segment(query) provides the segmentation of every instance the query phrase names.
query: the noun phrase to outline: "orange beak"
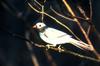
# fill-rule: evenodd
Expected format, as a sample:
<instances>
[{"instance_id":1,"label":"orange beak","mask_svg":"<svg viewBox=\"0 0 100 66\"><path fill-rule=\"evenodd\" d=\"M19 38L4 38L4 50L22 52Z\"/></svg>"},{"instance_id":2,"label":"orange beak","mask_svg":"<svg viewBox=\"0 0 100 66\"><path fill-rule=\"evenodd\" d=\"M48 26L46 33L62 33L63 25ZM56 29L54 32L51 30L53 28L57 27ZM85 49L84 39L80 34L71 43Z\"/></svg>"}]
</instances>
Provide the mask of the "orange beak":
<instances>
[{"instance_id":1,"label":"orange beak","mask_svg":"<svg viewBox=\"0 0 100 66\"><path fill-rule=\"evenodd\" d=\"M33 28L33 29L38 27L35 25L31 27Z\"/></svg>"}]
</instances>

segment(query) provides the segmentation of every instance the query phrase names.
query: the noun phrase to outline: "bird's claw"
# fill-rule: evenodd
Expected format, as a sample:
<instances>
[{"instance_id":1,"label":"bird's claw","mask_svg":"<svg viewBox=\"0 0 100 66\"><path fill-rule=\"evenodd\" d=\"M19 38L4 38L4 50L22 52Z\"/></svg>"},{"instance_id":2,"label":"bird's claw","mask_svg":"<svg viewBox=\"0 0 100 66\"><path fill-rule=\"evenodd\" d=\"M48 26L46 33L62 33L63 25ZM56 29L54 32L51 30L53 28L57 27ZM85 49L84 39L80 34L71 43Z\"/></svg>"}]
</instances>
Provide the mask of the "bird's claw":
<instances>
[{"instance_id":1,"label":"bird's claw","mask_svg":"<svg viewBox=\"0 0 100 66\"><path fill-rule=\"evenodd\" d=\"M46 50L50 49L50 45L46 45Z\"/></svg>"},{"instance_id":2,"label":"bird's claw","mask_svg":"<svg viewBox=\"0 0 100 66\"><path fill-rule=\"evenodd\" d=\"M58 47L58 51L60 52L64 51L63 48L63 46L62 48L60 44Z\"/></svg>"},{"instance_id":3,"label":"bird's claw","mask_svg":"<svg viewBox=\"0 0 100 66\"><path fill-rule=\"evenodd\" d=\"M50 49L51 48L55 48L56 46L48 44L46 46L46 50ZM57 48L59 52L65 51L63 49L63 46L62 48L60 44Z\"/></svg>"},{"instance_id":4,"label":"bird's claw","mask_svg":"<svg viewBox=\"0 0 100 66\"><path fill-rule=\"evenodd\" d=\"M51 48L56 47L53 45L47 44L46 46L46 50L47 50Z\"/></svg>"}]
</instances>

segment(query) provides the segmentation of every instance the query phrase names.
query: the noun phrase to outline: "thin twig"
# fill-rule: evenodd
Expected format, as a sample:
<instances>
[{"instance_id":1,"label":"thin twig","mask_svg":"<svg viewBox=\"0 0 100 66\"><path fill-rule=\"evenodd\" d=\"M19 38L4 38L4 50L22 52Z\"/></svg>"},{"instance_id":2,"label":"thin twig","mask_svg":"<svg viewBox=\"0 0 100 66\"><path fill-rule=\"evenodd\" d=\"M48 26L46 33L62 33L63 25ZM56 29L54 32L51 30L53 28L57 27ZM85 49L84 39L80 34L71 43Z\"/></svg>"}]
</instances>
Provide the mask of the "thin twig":
<instances>
[{"instance_id":1,"label":"thin twig","mask_svg":"<svg viewBox=\"0 0 100 66\"><path fill-rule=\"evenodd\" d=\"M92 10L92 0L89 0L90 10L90 19L92 22L92 13L93 15Z\"/></svg>"},{"instance_id":2,"label":"thin twig","mask_svg":"<svg viewBox=\"0 0 100 66\"><path fill-rule=\"evenodd\" d=\"M41 19L43 23L44 21L44 5L42 5L42 11L41 16L42 14Z\"/></svg>"},{"instance_id":3,"label":"thin twig","mask_svg":"<svg viewBox=\"0 0 100 66\"><path fill-rule=\"evenodd\" d=\"M88 22L92 22L92 2L93 1L89 0L90 10L90 21ZM90 33L90 31L92 27L93 26L89 25L87 34L89 35Z\"/></svg>"},{"instance_id":4,"label":"thin twig","mask_svg":"<svg viewBox=\"0 0 100 66\"><path fill-rule=\"evenodd\" d=\"M43 6L36 0L33 1L36 2L39 6Z\"/></svg>"},{"instance_id":5,"label":"thin twig","mask_svg":"<svg viewBox=\"0 0 100 66\"><path fill-rule=\"evenodd\" d=\"M87 22L89 23L90 22L90 18L87 17L85 12L82 8L82 7L78 5L78 8L80 12L84 17L84 18L88 20ZM92 25L89 25L87 31L87 32L88 37L91 29L91 27Z\"/></svg>"},{"instance_id":6,"label":"thin twig","mask_svg":"<svg viewBox=\"0 0 100 66\"><path fill-rule=\"evenodd\" d=\"M87 20L91 19L89 18L88 18L85 12L82 8L82 7L78 5L78 8L80 12L85 18Z\"/></svg>"},{"instance_id":7,"label":"thin twig","mask_svg":"<svg viewBox=\"0 0 100 66\"><path fill-rule=\"evenodd\" d=\"M88 21L88 20L81 17L76 16L72 17L72 16L67 17L59 13L51 7L49 8L56 14L61 17L71 21L74 21L73 17L74 18L82 19L83 20ZM73 18L69 18L70 17L71 17Z\"/></svg>"},{"instance_id":8,"label":"thin twig","mask_svg":"<svg viewBox=\"0 0 100 66\"><path fill-rule=\"evenodd\" d=\"M38 4L34 2L33 4L39 9L41 9L39 5Z\"/></svg>"},{"instance_id":9,"label":"thin twig","mask_svg":"<svg viewBox=\"0 0 100 66\"><path fill-rule=\"evenodd\" d=\"M49 8L56 14L61 17L66 19L70 21L74 21L74 19L72 19L61 14L56 11L51 7Z\"/></svg>"},{"instance_id":10,"label":"thin twig","mask_svg":"<svg viewBox=\"0 0 100 66\"><path fill-rule=\"evenodd\" d=\"M91 29L91 25L89 25L87 31L87 35L89 36Z\"/></svg>"}]
</instances>

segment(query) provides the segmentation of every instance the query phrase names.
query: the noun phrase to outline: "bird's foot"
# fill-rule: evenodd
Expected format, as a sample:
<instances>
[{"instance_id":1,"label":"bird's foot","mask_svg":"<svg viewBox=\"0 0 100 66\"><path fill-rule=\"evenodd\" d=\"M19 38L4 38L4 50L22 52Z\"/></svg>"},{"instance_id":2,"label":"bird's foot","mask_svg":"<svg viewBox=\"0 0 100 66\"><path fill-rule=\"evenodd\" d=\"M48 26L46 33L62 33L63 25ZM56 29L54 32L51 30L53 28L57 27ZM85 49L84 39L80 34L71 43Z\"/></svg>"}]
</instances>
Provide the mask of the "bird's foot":
<instances>
[{"instance_id":1,"label":"bird's foot","mask_svg":"<svg viewBox=\"0 0 100 66\"><path fill-rule=\"evenodd\" d=\"M64 51L63 48L63 46L62 48L60 44L58 47L58 51L60 52Z\"/></svg>"},{"instance_id":2,"label":"bird's foot","mask_svg":"<svg viewBox=\"0 0 100 66\"><path fill-rule=\"evenodd\" d=\"M52 45L48 44L46 46L46 50L50 49L51 48L56 48L56 45ZM63 49L63 46L62 48L60 44L57 48L59 52L65 51Z\"/></svg>"},{"instance_id":3,"label":"bird's foot","mask_svg":"<svg viewBox=\"0 0 100 66\"><path fill-rule=\"evenodd\" d=\"M51 49L49 48L54 48L56 46L54 45L47 44L46 46L46 50Z\"/></svg>"}]
</instances>

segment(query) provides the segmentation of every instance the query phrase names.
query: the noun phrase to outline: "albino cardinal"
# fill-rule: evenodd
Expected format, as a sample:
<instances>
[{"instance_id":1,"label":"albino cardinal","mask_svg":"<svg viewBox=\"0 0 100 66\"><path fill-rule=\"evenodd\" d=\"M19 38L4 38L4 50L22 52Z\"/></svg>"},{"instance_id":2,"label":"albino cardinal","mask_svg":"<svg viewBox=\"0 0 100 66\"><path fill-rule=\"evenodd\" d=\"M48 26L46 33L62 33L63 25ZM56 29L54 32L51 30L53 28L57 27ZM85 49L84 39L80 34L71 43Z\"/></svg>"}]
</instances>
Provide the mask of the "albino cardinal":
<instances>
[{"instance_id":1,"label":"albino cardinal","mask_svg":"<svg viewBox=\"0 0 100 66\"><path fill-rule=\"evenodd\" d=\"M48 43L47 46L50 47L50 46L55 47L56 45L60 45L68 43L73 45L83 50L91 50L90 47L91 46L81 41L77 40L73 38L72 37L72 36L67 34L67 33L64 32L50 27L46 26L46 24L40 22L38 23L32 27L35 28L39 30L39 35L42 40L47 43Z\"/></svg>"}]
</instances>

